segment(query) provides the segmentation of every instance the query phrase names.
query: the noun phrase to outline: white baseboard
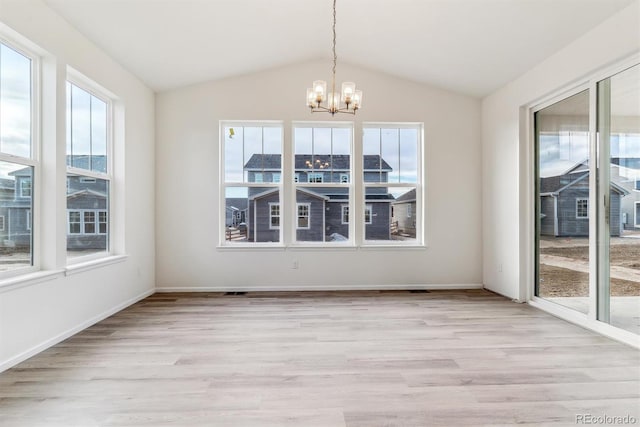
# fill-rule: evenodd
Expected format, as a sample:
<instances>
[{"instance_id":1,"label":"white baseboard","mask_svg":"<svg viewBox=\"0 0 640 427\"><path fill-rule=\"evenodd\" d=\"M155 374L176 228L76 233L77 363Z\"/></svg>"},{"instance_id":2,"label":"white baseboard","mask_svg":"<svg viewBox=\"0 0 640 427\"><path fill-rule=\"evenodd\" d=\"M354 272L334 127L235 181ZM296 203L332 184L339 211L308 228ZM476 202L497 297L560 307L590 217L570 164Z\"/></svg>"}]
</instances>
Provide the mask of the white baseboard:
<instances>
[{"instance_id":1,"label":"white baseboard","mask_svg":"<svg viewBox=\"0 0 640 427\"><path fill-rule=\"evenodd\" d=\"M164 286L156 288L156 292L253 292L262 291L266 292L295 291L342 291L365 290L457 290L484 289L482 284L469 283L471 284L367 284L359 285L355 284L341 285L336 284L320 285L256 285L234 286L188 286L184 287L174 286Z\"/></svg>"},{"instance_id":2,"label":"white baseboard","mask_svg":"<svg viewBox=\"0 0 640 427\"><path fill-rule=\"evenodd\" d=\"M150 289L137 296L126 301L98 315L93 317L70 329L33 347L26 351L5 361L0 362L0 373L41 352L91 326L151 295L155 293L155 289Z\"/></svg>"}]
</instances>

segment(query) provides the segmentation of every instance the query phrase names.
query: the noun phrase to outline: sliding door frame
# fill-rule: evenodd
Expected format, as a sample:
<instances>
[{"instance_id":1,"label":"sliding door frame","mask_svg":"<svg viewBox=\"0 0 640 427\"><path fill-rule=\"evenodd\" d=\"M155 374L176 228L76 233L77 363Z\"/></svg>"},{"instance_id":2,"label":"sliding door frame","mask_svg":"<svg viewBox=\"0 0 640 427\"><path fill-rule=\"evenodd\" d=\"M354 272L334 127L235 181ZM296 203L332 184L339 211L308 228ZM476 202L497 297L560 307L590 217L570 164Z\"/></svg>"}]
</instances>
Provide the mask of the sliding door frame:
<instances>
[{"instance_id":1,"label":"sliding door frame","mask_svg":"<svg viewBox=\"0 0 640 427\"><path fill-rule=\"evenodd\" d=\"M602 297L609 289L609 226L607 222L609 203L609 145L598 134L598 83L640 63L640 51L622 60L597 70L521 107L520 112L520 198L519 202L520 218L520 300L554 315L640 349L640 336L607 323L609 311L609 295ZM539 185L535 113L560 101L587 89L589 98L589 199L597 202L589 204L589 214L591 219L589 225L589 309L586 315L577 311L549 301L535 295L538 277L538 247L539 206L538 189ZM604 179L600 179L603 169L607 169Z\"/></svg>"}]
</instances>

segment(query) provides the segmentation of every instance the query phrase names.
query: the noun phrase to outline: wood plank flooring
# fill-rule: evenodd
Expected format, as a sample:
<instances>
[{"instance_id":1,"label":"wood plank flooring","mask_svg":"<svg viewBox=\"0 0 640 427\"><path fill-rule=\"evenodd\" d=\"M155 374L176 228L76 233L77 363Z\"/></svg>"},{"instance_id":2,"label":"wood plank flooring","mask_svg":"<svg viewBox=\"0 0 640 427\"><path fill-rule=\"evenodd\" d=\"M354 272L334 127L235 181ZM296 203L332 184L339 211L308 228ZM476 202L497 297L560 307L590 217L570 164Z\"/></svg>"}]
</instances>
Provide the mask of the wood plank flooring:
<instances>
[{"instance_id":1,"label":"wood plank flooring","mask_svg":"<svg viewBox=\"0 0 640 427\"><path fill-rule=\"evenodd\" d=\"M532 425L576 425L576 415L633 416L640 425L640 352L529 307L481 290L470 291L261 293L233 296L211 293L155 294L0 375L0 427L46 426L83 427L101 426L287 426L322 427Z\"/></svg>"}]
</instances>

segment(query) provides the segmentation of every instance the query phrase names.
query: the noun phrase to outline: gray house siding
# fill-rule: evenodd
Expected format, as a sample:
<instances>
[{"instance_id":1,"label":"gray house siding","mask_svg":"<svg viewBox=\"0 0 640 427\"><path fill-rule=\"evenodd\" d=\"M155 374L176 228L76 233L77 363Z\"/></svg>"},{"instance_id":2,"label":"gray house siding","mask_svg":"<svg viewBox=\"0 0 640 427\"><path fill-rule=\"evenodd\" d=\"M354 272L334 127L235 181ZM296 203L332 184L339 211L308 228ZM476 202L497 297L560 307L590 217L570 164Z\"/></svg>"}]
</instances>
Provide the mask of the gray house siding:
<instances>
[{"instance_id":1,"label":"gray house siding","mask_svg":"<svg viewBox=\"0 0 640 427\"><path fill-rule=\"evenodd\" d=\"M541 212L540 227L540 234L542 235L555 236L555 230L555 197L551 196L545 196L540 198L540 208Z\"/></svg>"},{"instance_id":2,"label":"gray house siding","mask_svg":"<svg viewBox=\"0 0 640 427\"><path fill-rule=\"evenodd\" d=\"M366 203L371 205L372 209L372 213L371 224L366 224L365 229L365 240L387 240L391 239L390 230L390 203L386 202L376 202L374 203Z\"/></svg>"},{"instance_id":3,"label":"gray house siding","mask_svg":"<svg viewBox=\"0 0 640 427\"><path fill-rule=\"evenodd\" d=\"M576 237L589 235L589 218L576 218L576 204L578 199L588 199L588 187L578 188L573 187L561 192L558 198L558 236L574 236Z\"/></svg>"},{"instance_id":4,"label":"gray house siding","mask_svg":"<svg viewBox=\"0 0 640 427\"><path fill-rule=\"evenodd\" d=\"M296 216L296 238L299 241L325 241L324 224L325 201L322 198L316 197L310 194L298 191L296 197L296 203L310 204L309 215L309 229L305 229L297 228L298 224ZM297 217L297 206L296 208L296 215Z\"/></svg>"},{"instance_id":5,"label":"gray house siding","mask_svg":"<svg viewBox=\"0 0 640 427\"><path fill-rule=\"evenodd\" d=\"M342 202L330 202L332 203L327 203L325 212L326 216L326 233L325 233L327 237L331 236L336 233L347 238L349 237L349 223L342 224L342 206L348 206L348 203Z\"/></svg>"},{"instance_id":6,"label":"gray house siding","mask_svg":"<svg viewBox=\"0 0 640 427\"><path fill-rule=\"evenodd\" d=\"M249 201L248 237L248 241L263 242L279 242L279 229L270 229L270 203L279 203L279 192L275 191L264 196L259 196ZM281 210L281 221L283 212Z\"/></svg>"}]
</instances>

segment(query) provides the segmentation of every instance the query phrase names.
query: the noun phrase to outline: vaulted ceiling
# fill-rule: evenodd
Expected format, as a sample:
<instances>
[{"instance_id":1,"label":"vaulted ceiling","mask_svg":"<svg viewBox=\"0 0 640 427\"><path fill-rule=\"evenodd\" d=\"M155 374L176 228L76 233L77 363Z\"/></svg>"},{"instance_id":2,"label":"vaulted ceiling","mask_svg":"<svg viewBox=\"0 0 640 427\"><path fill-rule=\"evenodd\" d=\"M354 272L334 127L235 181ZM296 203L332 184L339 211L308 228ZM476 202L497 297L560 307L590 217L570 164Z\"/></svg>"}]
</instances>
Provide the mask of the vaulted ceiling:
<instances>
[{"instance_id":1,"label":"vaulted ceiling","mask_svg":"<svg viewBox=\"0 0 640 427\"><path fill-rule=\"evenodd\" d=\"M615 13L637 0L337 0L337 38L338 72L342 61L477 97L486 95L517 77ZM157 92L199 82L254 72L308 60L327 59L327 70L319 78L330 73L332 0L44 0L47 4L92 41Z\"/></svg>"}]
</instances>

